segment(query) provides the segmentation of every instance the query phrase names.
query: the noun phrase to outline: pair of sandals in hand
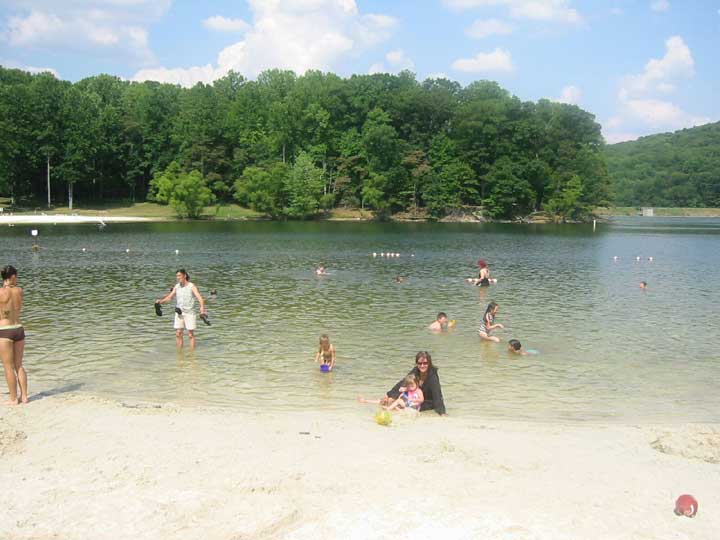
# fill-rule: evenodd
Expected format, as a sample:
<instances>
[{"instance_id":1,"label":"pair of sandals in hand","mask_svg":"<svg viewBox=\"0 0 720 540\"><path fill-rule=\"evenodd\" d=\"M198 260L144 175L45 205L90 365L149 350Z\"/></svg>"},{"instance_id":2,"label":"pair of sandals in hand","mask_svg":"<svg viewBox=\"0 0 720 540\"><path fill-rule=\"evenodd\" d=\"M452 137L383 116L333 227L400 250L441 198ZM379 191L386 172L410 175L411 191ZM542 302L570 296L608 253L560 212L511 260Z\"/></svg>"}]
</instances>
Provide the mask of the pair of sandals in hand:
<instances>
[{"instance_id":1,"label":"pair of sandals in hand","mask_svg":"<svg viewBox=\"0 0 720 540\"><path fill-rule=\"evenodd\" d=\"M160 303L156 302L154 305L155 309L156 316L162 316L163 314L162 308ZM207 315L201 312L200 318L206 325L210 326L212 324L209 320ZM178 315L182 315L182 311L179 307L175 307L175 311Z\"/></svg>"}]
</instances>

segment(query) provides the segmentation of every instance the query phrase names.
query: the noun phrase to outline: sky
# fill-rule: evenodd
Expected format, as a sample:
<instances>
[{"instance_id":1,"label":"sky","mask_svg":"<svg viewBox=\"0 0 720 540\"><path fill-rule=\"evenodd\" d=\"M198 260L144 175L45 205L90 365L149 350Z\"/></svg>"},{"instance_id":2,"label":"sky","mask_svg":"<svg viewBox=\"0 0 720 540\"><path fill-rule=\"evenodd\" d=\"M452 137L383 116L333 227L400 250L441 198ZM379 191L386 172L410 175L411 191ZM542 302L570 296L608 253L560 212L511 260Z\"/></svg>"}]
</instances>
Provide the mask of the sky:
<instances>
[{"instance_id":1,"label":"sky","mask_svg":"<svg viewBox=\"0 0 720 540\"><path fill-rule=\"evenodd\" d=\"M311 68L349 75L412 70L420 81L430 77L444 77L466 85L475 80L494 80L522 100L550 99L575 104L595 115L609 144L720 120L720 101L712 90L720 89L720 0L182 0L0 0L0 65L35 71L49 70L59 78L75 81L104 72L130 80L155 80L190 86L198 82L210 83L232 69L252 79L267 68L291 69L300 74Z\"/></svg>"}]
</instances>

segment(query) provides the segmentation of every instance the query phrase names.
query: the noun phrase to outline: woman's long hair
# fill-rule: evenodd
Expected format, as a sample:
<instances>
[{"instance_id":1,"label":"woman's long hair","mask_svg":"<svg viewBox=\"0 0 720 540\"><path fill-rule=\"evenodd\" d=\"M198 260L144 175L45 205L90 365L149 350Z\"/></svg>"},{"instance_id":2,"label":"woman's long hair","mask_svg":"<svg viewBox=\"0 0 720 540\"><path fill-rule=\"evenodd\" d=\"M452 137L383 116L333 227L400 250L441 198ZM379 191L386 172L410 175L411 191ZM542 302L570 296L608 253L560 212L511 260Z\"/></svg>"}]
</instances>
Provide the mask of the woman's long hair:
<instances>
[{"instance_id":1,"label":"woman's long hair","mask_svg":"<svg viewBox=\"0 0 720 540\"><path fill-rule=\"evenodd\" d=\"M421 351L416 354L416 366L418 361L422 359L427 360L428 364L428 369L426 373L419 372L419 378L423 383L432 369L434 369L431 356L429 352L425 351Z\"/></svg>"}]
</instances>

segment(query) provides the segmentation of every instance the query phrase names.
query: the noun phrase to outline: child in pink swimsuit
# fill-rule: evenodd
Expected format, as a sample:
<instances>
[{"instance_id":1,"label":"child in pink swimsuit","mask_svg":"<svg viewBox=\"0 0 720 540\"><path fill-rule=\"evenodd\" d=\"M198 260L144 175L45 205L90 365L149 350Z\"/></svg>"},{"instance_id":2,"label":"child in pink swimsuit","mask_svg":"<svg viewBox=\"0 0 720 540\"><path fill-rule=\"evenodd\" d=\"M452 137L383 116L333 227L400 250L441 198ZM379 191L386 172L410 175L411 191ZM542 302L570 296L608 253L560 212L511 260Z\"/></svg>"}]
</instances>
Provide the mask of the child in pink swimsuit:
<instances>
[{"instance_id":1,"label":"child in pink swimsuit","mask_svg":"<svg viewBox=\"0 0 720 540\"><path fill-rule=\"evenodd\" d=\"M419 411L421 405L424 400L424 396L422 391L418 385L416 377L414 375L410 375L405 378L404 385L405 386L399 387L400 395L393 403L386 407L383 407L387 410L404 409L411 409Z\"/></svg>"}]
</instances>

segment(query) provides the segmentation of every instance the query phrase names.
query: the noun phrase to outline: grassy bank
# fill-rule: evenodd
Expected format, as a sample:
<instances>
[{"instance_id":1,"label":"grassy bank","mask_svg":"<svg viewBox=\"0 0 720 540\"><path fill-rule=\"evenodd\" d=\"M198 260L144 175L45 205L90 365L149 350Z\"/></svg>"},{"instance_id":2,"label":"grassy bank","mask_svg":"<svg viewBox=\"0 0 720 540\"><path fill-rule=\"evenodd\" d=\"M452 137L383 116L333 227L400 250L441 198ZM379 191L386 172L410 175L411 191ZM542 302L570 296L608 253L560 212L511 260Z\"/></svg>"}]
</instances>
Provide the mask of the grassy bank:
<instances>
[{"instance_id":1,"label":"grassy bank","mask_svg":"<svg viewBox=\"0 0 720 540\"><path fill-rule=\"evenodd\" d=\"M34 215L38 214L57 215L67 215L74 214L82 216L99 217L133 217L163 220L174 220L178 219L173 209L169 206L150 202L132 203L128 201L123 201L115 203L89 205L74 208L71 212L67 207L60 207L49 209L41 206L20 208L13 208L14 215ZM201 219L234 220L259 219L268 217L253 210L234 204L225 204L206 207L202 212ZM339 208L332 210L326 214L322 214L319 218L336 221L355 221L370 220L374 218L374 213L367 210ZM5 213L9 211L10 199L0 198L0 208L4 208Z\"/></svg>"},{"instance_id":2,"label":"grassy bank","mask_svg":"<svg viewBox=\"0 0 720 540\"><path fill-rule=\"evenodd\" d=\"M673 208L653 207L655 217L720 217L720 208ZM595 213L600 216L636 216L641 214L641 207L599 207L595 209Z\"/></svg>"},{"instance_id":3,"label":"grassy bank","mask_svg":"<svg viewBox=\"0 0 720 540\"><path fill-rule=\"evenodd\" d=\"M65 215L74 214L82 216L101 217L137 217L164 220L174 220L178 218L170 206L147 202L136 203L126 202L121 202L110 204L100 204L77 207L71 211L66 207L60 207L48 209L42 207L32 208L14 208L14 214L30 214ZM208 206L204 209L201 218L206 219L255 219L263 216L257 212L234 204ZM7 202L0 199L0 207L6 206Z\"/></svg>"}]
</instances>

